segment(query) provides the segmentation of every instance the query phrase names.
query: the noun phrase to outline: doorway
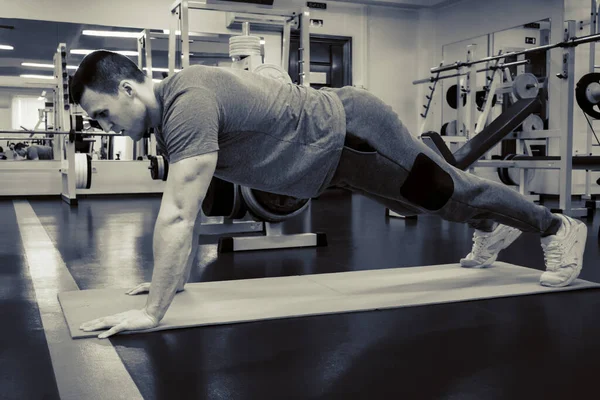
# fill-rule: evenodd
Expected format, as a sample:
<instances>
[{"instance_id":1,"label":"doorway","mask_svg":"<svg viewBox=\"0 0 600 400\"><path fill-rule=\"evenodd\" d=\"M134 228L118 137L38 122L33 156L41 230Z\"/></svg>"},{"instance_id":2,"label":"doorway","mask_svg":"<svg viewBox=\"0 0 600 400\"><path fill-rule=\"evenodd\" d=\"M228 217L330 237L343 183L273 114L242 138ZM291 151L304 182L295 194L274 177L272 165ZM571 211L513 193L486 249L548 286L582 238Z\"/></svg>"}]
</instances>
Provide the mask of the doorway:
<instances>
[{"instance_id":1,"label":"doorway","mask_svg":"<svg viewBox=\"0 0 600 400\"><path fill-rule=\"evenodd\" d=\"M317 35L310 35L310 57L311 87L317 89L324 87L338 88L352 85L352 61L351 52L352 38L348 37ZM299 83L299 70L298 65L300 41L299 35L292 33L290 37L289 75L294 83Z\"/></svg>"}]
</instances>

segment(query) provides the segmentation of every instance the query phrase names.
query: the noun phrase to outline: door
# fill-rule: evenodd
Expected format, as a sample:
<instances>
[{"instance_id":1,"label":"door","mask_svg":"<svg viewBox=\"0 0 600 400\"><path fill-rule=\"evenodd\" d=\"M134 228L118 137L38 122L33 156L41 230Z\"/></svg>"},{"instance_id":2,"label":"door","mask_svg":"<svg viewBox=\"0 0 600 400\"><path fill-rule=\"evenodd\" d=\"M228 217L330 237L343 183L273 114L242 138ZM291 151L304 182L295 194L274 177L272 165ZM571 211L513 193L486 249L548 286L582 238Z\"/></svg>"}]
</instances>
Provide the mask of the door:
<instances>
[{"instance_id":1,"label":"door","mask_svg":"<svg viewBox=\"0 0 600 400\"><path fill-rule=\"evenodd\" d=\"M311 87L318 89L325 87L331 87L336 88L352 85L351 44L351 38L347 37L342 37L311 35L310 44L310 57ZM300 83L298 65L300 40L298 35L291 34L290 41L289 73L294 83Z\"/></svg>"}]
</instances>

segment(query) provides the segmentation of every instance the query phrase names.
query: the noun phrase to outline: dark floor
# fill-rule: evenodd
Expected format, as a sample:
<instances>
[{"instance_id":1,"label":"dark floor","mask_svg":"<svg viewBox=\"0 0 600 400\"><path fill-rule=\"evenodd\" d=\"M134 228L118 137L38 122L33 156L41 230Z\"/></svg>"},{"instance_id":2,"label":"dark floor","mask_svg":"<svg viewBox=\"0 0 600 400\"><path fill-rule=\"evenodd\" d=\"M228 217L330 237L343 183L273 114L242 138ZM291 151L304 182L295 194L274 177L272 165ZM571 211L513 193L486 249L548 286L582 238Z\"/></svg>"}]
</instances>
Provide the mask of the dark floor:
<instances>
[{"instance_id":1,"label":"dark floor","mask_svg":"<svg viewBox=\"0 0 600 400\"><path fill-rule=\"evenodd\" d=\"M596 379L600 361L600 290L579 291L357 313L277 320L112 337L111 341L144 399L554 399L598 399ZM470 251L472 232L468 227L430 217L420 217L418 221L385 218L384 208L368 199L333 190L312 203L311 213L286 223L286 232L300 232L304 228L328 234L328 248L267 251L217 255L214 237L201 247L201 260L193 271L191 281L228 280L452 263ZM150 280L152 264L152 233L160 202L160 198L106 198L81 199L78 207L71 208L57 199L29 200L80 289L132 286ZM2 298L0 340L0 399L54 399L59 397L45 336L23 252L12 201L0 201L0 291ZM542 270L544 262L538 236L525 234L501 255L500 260ZM590 226L582 278L600 283L598 234L598 218Z\"/></svg>"}]
</instances>

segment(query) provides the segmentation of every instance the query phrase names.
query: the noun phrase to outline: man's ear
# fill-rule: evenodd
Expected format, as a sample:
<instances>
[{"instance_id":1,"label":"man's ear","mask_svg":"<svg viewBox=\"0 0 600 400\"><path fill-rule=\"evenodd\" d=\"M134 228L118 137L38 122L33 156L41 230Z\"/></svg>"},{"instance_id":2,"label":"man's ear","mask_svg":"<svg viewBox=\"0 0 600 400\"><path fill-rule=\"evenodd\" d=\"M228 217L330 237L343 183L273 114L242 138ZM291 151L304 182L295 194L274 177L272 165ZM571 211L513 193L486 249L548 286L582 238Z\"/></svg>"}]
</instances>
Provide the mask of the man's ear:
<instances>
[{"instance_id":1,"label":"man's ear","mask_svg":"<svg viewBox=\"0 0 600 400\"><path fill-rule=\"evenodd\" d=\"M124 91L127 95L131 96L134 92L134 90L133 86L130 81L126 80L124 80L120 82L120 84L119 88Z\"/></svg>"}]
</instances>

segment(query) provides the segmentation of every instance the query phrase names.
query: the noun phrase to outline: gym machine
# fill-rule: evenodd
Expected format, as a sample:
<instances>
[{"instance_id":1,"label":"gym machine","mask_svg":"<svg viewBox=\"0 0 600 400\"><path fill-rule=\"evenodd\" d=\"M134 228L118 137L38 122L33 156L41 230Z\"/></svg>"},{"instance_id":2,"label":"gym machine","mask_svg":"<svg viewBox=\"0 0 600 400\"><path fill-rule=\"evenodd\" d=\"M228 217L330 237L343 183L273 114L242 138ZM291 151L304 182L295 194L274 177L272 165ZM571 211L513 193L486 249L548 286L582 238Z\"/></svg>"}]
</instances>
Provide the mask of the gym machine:
<instances>
[{"instance_id":1,"label":"gym machine","mask_svg":"<svg viewBox=\"0 0 600 400\"><path fill-rule=\"evenodd\" d=\"M222 234L256 232L263 236L235 237L219 237L219 252L323 246L327 245L326 235L321 233L307 233L288 235L282 234L282 222L307 211L310 206L310 199L301 199L264 192L241 186L213 177L203 204L200 219L200 234ZM310 86L309 12L304 10L291 12L262 7L251 7L248 11L248 5L244 5L244 9L226 2L212 1L205 3L183 0L178 0L171 7L171 23L169 35L169 73L174 74L177 60L181 60L181 68L189 68L189 11L193 9L228 12L230 17L239 14L252 14L252 20L278 26L282 28L282 55L281 66L264 63L264 53L260 37L251 35L249 21L242 22L242 34L229 37L229 54L233 62L232 68L246 70L288 83L293 82L288 74L290 34L292 27L299 29L301 37L299 79L300 85ZM163 156L151 157L150 169L153 179L167 180L168 162ZM221 218L217 222L211 223L211 218ZM182 55L178 56L176 51L179 46ZM181 33L177 39L177 31Z\"/></svg>"},{"instance_id":2,"label":"gym machine","mask_svg":"<svg viewBox=\"0 0 600 400\"><path fill-rule=\"evenodd\" d=\"M462 67L457 74L443 75L439 71L432 77L413 81L414 85L430 83L425 110L420 114L422 121L418 136L426 145L448 160L452 152L445 143L462 143L457 152L458 164L464 164L463 156L472 153L472 148L483 145L487 150L475 157L483 157L493 146L485 147L490 141L495 145L519 126L523 126L523 130L543 129L543 120L541 127L534 113L541 108L541 104L529 100L538 97L540 85L534 74L520 74L513 80L508 68L530 63L528 59L507 63L503 62L506 56L500 52L497 59L486 68L475 70L469 65ZM457 119L442 125L441 135L431 131L425 131L428 121L429 110L438 82L442 80L456 78L457 82L446 91L445 99L450 107L456 111ZM488 124L493 106L497 103L497 97L505 93L509 93L513 103L503 114ZM476 73L491 71L491 76L487 75L486 84L481 91L476 91ZM415 219L417 215L402 215L386 208L386 216ZM476 45L468 45L467 50L467 61L473 60ZM527 194L524 186L521 192L532 200L539 200L537 196ZM471 169L471 162L466 162L466 165L456 165L462 169ZM505 171L502 176L504 182L508 183L510 176ZM475 109L482 112L474 123Z\"/></svg>"},{"instance_id":3,"label":"gym machine","mask_svg":"<svg viewBox=\"0 0 600 400\"><path fill-rule=\"evenodd\" d=\"M581 37L575 37L575 21L568 21L563 42L506 54L502 56L492 56L476 61L460 62L430 69L433 74L486 62L490 62L502 57L521 55L550 50L558 48L562 49L562 73L556 75L556 79L547 83L560 85L561 101L560 114L550 116L560 119L560 128L553 130L542 130L514 133L516 140L547 139L559 139L559 156L544 156L516 155L509 160L480 160L479 158L501 139L500 134L475 138L465 144L464 150L452 154L441 140L434 140L435 145L445 157L448 162L460 168L481 167L504 168L519 168L521 172L521 182L525 182L523 174L527 169L554 169L560 172L559 208L551 210L555 212L573 216L582 216L589 215L589 208L577 209L571 208L572 170L600 171L600 156L584 155L586 156L573 156L573 110L575 90L575 47L582 44L591 43L600 40L600 33ZM593 105L596 98L600 97L593 82L595 78L583 77L578 86L578 100L584 104L584 112L586 105Z\"/></svg>"}]
</instances>

